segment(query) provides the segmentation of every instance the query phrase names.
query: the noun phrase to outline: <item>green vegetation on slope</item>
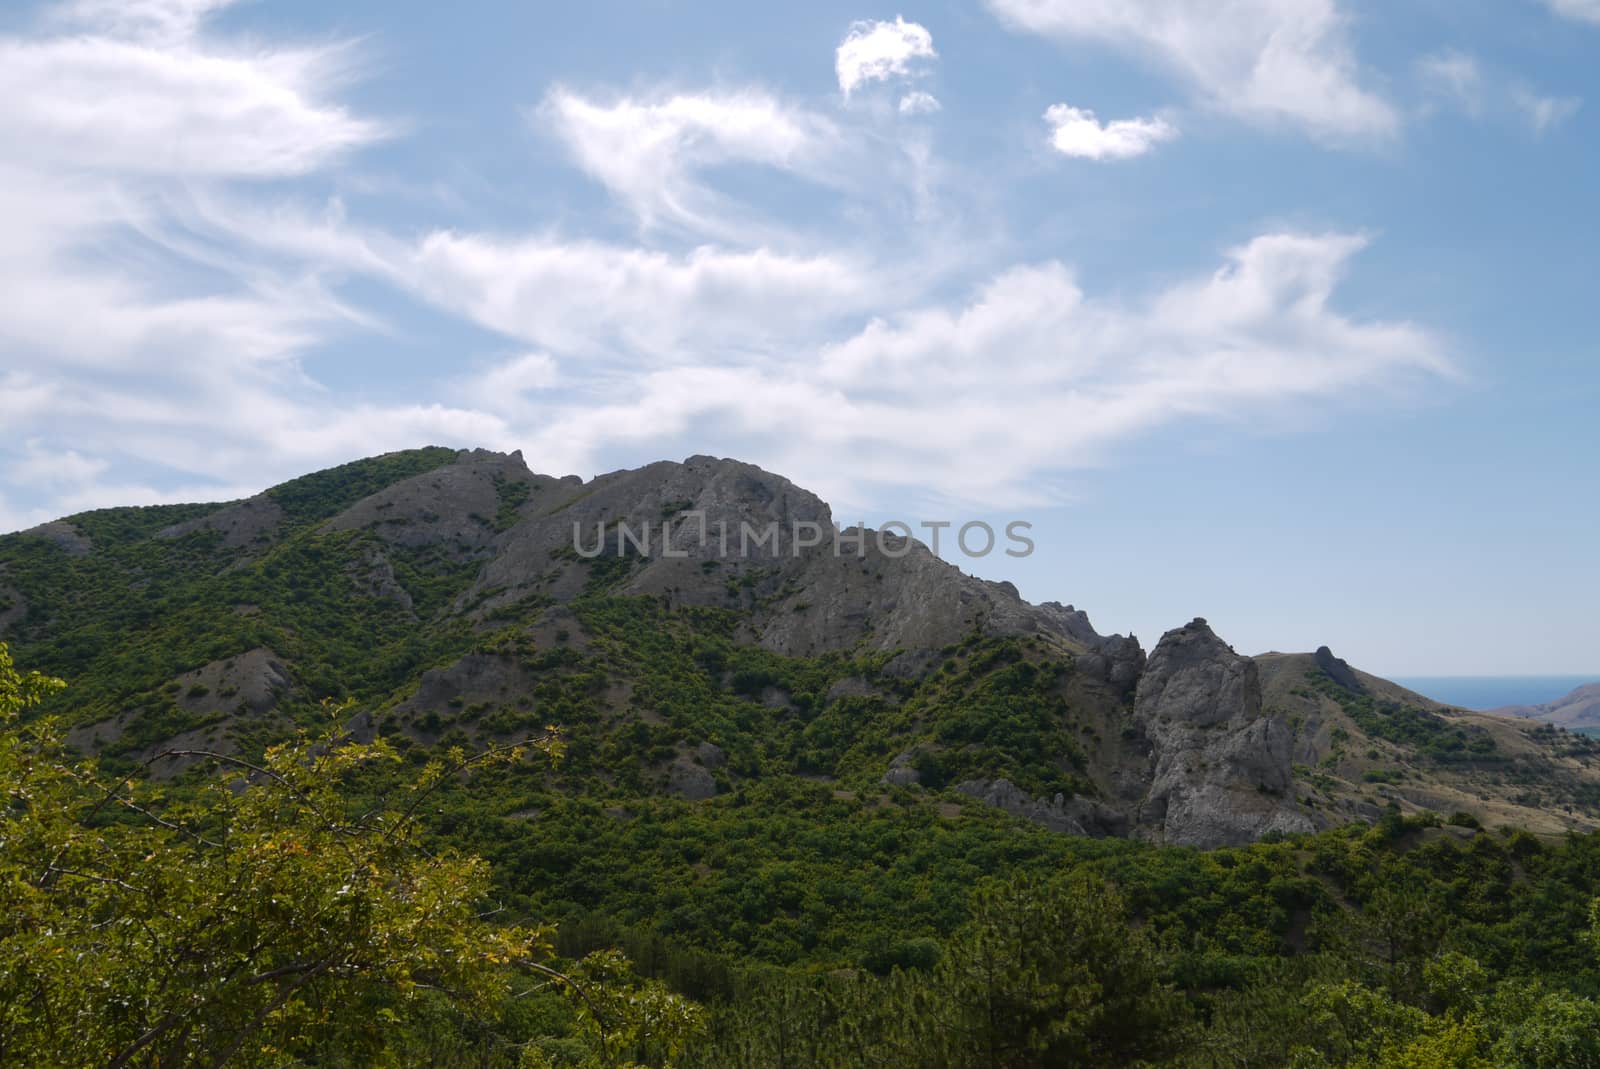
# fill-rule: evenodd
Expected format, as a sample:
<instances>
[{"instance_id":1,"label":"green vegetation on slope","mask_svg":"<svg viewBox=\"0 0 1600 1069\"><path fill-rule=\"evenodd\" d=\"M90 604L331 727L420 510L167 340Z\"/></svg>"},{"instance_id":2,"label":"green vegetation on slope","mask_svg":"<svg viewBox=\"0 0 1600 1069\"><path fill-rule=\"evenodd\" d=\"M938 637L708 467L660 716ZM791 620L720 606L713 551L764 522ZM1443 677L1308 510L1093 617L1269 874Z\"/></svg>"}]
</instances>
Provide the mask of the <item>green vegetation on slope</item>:
<instances>
[{"instance_id":1,"label":"green vegetation on slope","mask_svg":"<svg viewBox=\"0 0 1600 1069\"><path fill-rule=\"evenodd\" d=\"M95 548L76 557L37 537L0 538L0 586L30 609L10 634L25 663L74 679L66 695L29 694L68 726L122 719L97 768L50 747L40 720L6 724L11 762L5 788L11 892L33 895L40 837L79 846L86 886L38 905L0 939L11 1052L60 1050L29 1064L102 1064L138 1023L163 1020L156 946L136 941L140 924L189 951L173 994L261 935L227 910L281 887L283 916L318 937L317 917L340 917L341 842L427 785L404 856L381 855L383 866L461 865L429 944L485 946L507 936L481 924L556 925L552 963L585 985L593 1005L527 974L513 991L502 961L473 981L493 989L477 1001L393 987L389 973L326 977L291 1014L261 1018L272 1038L231 1064L558 1066L624 1064L720 1066L1026 1068L1073 1064L1197 1066L1600 1066L1600 971L1586 935L1600 875L1600 837L1548 840L1388 811L1379 822L1212 853L1064 836L1010 818L950 789L965 779L1006 777L1034 796L1092 793L1088 757L1129 729L1103 701L1089 714L1072 660L1032 639L966 638L909 678L881 651L787 658L750 642L747 607L759 580L731 579L723 608L617 594L639 562L618 555L588 563L587 592L564 606L537 594L476 619L467 598L486 553L452 541L408 546L322 524L366 494L449 460L449 451L423 450L336 469L271 492L289 519L243 547L204 527L174 538L155 534L215 507L112 511L73 518ZM1450 718L1349 693L1313 676L1309 692L1332 697L1366 736L1405 748L1426 763L1510 778L1524 773L1484 735ZM225 726L239 748L157 788L131 780L103 810L93 802L176 735ZM250 713L191 673L269 649L293 681L270 713ZM440 776L449 751L540 735L558 724L566 749L561 765L522 761ZM217 790L217 768L242 759L276 771L337 819L290 833L308 819L300 795ZM306 725L326 726L321 699L360 700L359 742L271 749ZM65 967L31 989L44 927L100 986L94 1002ZM146 899L188 868L199 874L187 915L150 921ZM253 1022L270 992L223 987L217 1027ZM528 494L504 483L493 516L471 517L490 536L511 528ZM93 1022L78 1040L25 1008L46 997ZM313 843L276 874L249 860L267 843ZM397 901L377 895L369 929L333 928L381 944ZM902 753L923 778L920 788L882 786L883 769ZM676 776L696 777L715 796L690 802L669 790ZM644 978L623 968L609 947L626 949Z\"/></svg>"},{"instance_id":2,"label":"green vegetation on slope","mask_svg":"<svg viewBox=\"0 0 1600 1069\"><path fill-rule=\"evenodd\" d=\"M552 957L548 929L487 921L488 868L455 850L424 850L417 817L439 782L526 758L521 750L474 760L457 753L432 763L376 803L354 807L350 783L365 765L395 760L388 747L340 741L337 718L323 734L269 750L259 764L218 755L218 776L174 798L133 778L102 778L93 764L70 760L49 721L22 723L21 714L60 686L54 679L17 673L0 643L0 1064L64 1069L88 1066L344 1066L450 1064L549 1064L546 1047L571 1066L667 1065L700 1026L700 1012L656 983L638 981L618 954L603 954L569 966ZM532 748L556 755L547 739ZM429 1030L444 1027L444 1045ZM521 999L531 982L538 997Z\"/></svg>"},{"instance_id":3,"label":"green vegetation on slope","mask_svg":"<svg viewBox=\"0 0 1600 1069\"><path fill-rule=\"evenodd\" d=\"M288 705L308 712L324 697L358 696L370 701L412 681L423 668L448 659L470 645L467 626L456 620L432 620L419 627L419 616L437 615L475 576L477 564L427 552L380 547L369 532L327 532L315 526L383 485L438 467L456 455L449 449L423 449L376 458L298 479L270 492L290 516L285 530L266 544L229 550L218 533L202 528L177 537L152 537L168 526L215 511L216 506L109 510L70 518L93 542L93 552L72 557L45 539L14 534L0 539L0 581L23 594L30 611L9 636L20 654L43 671L75 680L72 700L46 707L82 723L134 709L174 733L197 724L160 692L165 683L184 672L261 647L293 662L301 688ZM374 551L382 549L414 603L411 609L368 582Z\"/></svg>"}]
</instances>

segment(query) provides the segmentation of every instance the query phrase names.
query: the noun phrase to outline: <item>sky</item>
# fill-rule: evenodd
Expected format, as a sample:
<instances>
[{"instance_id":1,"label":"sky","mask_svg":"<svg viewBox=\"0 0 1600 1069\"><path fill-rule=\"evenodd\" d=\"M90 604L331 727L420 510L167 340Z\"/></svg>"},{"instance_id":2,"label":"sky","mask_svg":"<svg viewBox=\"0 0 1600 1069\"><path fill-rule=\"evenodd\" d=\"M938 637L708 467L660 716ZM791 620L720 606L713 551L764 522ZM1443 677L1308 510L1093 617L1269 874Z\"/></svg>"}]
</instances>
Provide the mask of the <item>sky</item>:
<instances>
[{"instance_id":1,"label":"sky","mask_svg":"<svg viewBox=\"0 0 1600 1069\"><path fill-rule=\"evenodd\" d=\"M1242 652L1330 647L1359 667L1385 674L1599 673L1600 315L1600 0L994 0L763 5L655 0L556 3L255 0L69 0L0 13L0 531L102 506L239 498L306 471L423 443L520 450L536 472L592 474L700 453L738 457L785 475L830 500L840 521L1032 523L1032 556L947 557L964 570L1086 609L1100 631L1134 632L1147 645L1198 614Z\"/></svg>"}]
</instances>

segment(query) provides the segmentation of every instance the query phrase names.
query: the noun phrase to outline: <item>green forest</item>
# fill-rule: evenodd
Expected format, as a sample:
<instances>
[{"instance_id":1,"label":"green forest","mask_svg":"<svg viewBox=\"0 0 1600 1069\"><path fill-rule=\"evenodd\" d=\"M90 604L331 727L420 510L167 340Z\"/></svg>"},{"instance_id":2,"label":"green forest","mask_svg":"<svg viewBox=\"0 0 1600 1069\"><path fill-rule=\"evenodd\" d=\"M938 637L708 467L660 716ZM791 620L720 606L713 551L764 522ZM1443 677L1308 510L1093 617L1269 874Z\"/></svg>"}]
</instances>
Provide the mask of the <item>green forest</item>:
<instances>
[{"instance_id":1,"label":"green forest","mask_svg":"<svg viewBox=\"0 0 1600 1069\"><path fill-rule=\"evenodd\" d=\"M36 1066L891 1066L964 1067L1134 1066L1573 1067L1600 1065L1600 945L1593 896L1600 877L1600 835L1553 841L1391 813L1376 824L1212 852L1058 836L991 812L942 817L935 811L846 798L798 778L780 777L702 804L655 798L623 818L579 798L540 814L541 836L511 834L495 803L519 780L570 759L559 733L475 753L447 746L419 761L382 740L358 743L339 729L351 710L332 706L322 727L251 757L210 756L206 774L164 785L72 755L51 718L28 715L62 685L16 668L0 651L0 790L0 1063Z\"/></svg>"}]
</instances>

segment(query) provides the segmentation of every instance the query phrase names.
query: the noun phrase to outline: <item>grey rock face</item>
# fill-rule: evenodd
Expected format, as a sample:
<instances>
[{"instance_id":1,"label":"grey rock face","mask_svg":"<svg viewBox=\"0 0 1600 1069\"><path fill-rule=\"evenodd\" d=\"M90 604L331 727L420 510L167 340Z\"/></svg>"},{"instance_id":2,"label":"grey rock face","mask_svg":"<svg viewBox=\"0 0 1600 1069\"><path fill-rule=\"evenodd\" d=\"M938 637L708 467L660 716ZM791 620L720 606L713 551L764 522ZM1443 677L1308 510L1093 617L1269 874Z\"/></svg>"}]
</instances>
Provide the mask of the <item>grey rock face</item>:
<instances>
[{"instance_id":1,"label":"grey rock face","mask_svg":"<svg viewBox=\"0 0 1600 1069\"><path fill-rule=\"evenodd\" d=\"M363 568L353 576L359 587L370 596L391 600L410 613L414 608L414 599L398 580L392 562L381 552L374 548L368 550L362 561Z\"/></svg>"},{"instance_id":2,"label":"grey rock face","mask_svg":"<svg viewBox=\"0 0 1600 1069\"><path fill-rule=\"evenodd\" d=\"M1125 837L1129 830L1129 822L1123 813L1092 799L1078 797L1066 798L1059 793L1049 800L1034 798L1004 778L992 780L970 780L956 785L955 789L984 803L1057 832L1100 838L1110 836Z\"/></svg>"},{"instance_id":3,"label":"grey rock face","mask_svg":"<svg viewBox=\"0 0 1600 1069\"><path fill-rule=\"evenodd\" d=\"M1053 831L1077 835L1087 835L1086 829L1068 812L1063 796L1058 794L1050 801L1036 800L1005 778L993 780L970 780L956 785L955 790L979 799L985 804L1023 818Z\"/></svg>"},{"instance_id":4,"label":"grey rock face","mask_svg":"<svg viewBox=\"0 0 1600 1069\"><path fill-rule=\"evenodd\" d=\"M708 741L698 745L695 750L695 757L699 764L708 769L716 769L722 767L726 762L726 755L722 748Z\"/></svg>"},{"instance_id":5,"label":"grey rock face","mask_svg":"<svg viewBox=\"0 0 1600 1069\"><path fill-rule=\"evenodd\" d=\"M1366 689L1347 662L1334 656L1330 648L1324 645L1316 650L1314 656L1315 663L1341 687L1358 694L1365 693Z\"/></svg>"},{"instance_id":6,"label":"grey rock face","mask_svg":"<svg viewBox=\"0 0 1600 1069\"><path fill-rule=\"evenodd\" d=\"M528 486L524 510L536 508L563 483L559 479L531 474L518 453L502 454L479 450L462 452L456 462L400 482L362 500L328 522L328 528L335 531L369 529L385 542L406 547L442 545L462 557L487 554L500 538L495 523L500 510L502 486L513 482Z\"/></svg>"},{"instance_id":7,"label":"grey rock face","mask_svg":"<svg viewBox=\"0 0 1600 1069\"><path fill-rule=\"evenodd\" d=\"M397 713L437 711L479 704L498 705L511 703L532 692L534 680L513 657L490 653L469 653L450 666L424 672L414 693L395 707Z\"/></svg>"},{"instance_id":8,"label":"grey rock face","mask_svg":"<svg viewBox=\"0 0 1600 1069\"><path fill-rule=\"evenodd\" d=\"M920 773L913 767L917 756L915 751L909 750L901 753L891 760L889 768L881 778L880 782L889 786L920 786Z\"/></svg>"},{"instance_id":9,"label":"grey rock face","mask_svg":"<svg viewBox=\"0 0 1600 1069\"><path fill-rule=\"evenodd\" d=\"M630 560L612 588L618 594L664 596L675 603L738 608L747 621L745 638L780 653L803 656L857 648L904 651L888 671L919 675L938 665L938 651L976 631L991 636L1046 635L1068 653L1089 655L1089 668L1130 688L1144 656L1133 640L1102 639L1084 622L1070 630L1051 612L1023 601L1013 586L967 576L916 540L850 527L837 537L831 508L812 493L753 465L705 456L602 475L580 485L528 474L517 457L514 465L536 488L516 525L493 540L443 519L444 507L425 506L441 516L424 529L394 523L442 492L453 514L487 508L489 481L451 473L457 468L484 469L507 460L474 454L464 462L418 477L414 502L393 488L378 497L397 502L381 510L371 499L354 508L334 526L371 527L385 538L457 539L479 549L487 558L478 582L462 599L483 614L534 594L562 603L583 592L594 571L587 554ZM623 524L635 537L626 541L617 534Z\"/></svg>"},{"instance_id":10,"label":"grey rock face","mask_svg":"<svg viewBox=\"0 0 1600 1069\"><path fill-rule=\"evenodd\" d=\"M241 724L240 717L258 718L270 714L293 683L285 667L271 650L260 648L203 666L175 678L178 688L172 699L184 712L200 717L218 717L213 723L169 737L127 755L136 762L150 761L168 750L203 750L230 755L239 749L234 729ZM120 739L144 711L135 709L97 723L73 728L66 736L69 745L87 754ZM156 759L145 769L151 777L164 780L205 759L191 755Z\"/></svg>"},{"instance_id":11,"label":"grey rock face","mask_svg":"<svg viewBox=\"0 0 1600 1069\"><path fill-rule=\"evenodd\" d=\"M50 541L69 556L85 556L93 550L90 539L70 523L64 520L57 520L35 526L20 533Z\"/></svg>"},{"instance_id":12,"label":"grey rock face","mask_svg":"<svg viewBox=\"0 0 1600 1069\"><path fill-rule=\"evenodd\" d=\"M0 638L4 637L14 625L20 622L27 616L28 608L26 600L20 592L11 587L0 583Z\"/></svg>"},{"instance_id":13,"label":"grey rock face","mask_svg":"<svg viewBox=\"0 0 1600 1069\"><path fill-rule=\"evenodd\" d=\"M717 785L710 771L685 756L674 758L668 769L668 791L680 797L694 801L707 799L715 796L717 792Z\"/></svg>"},{"instance_id":14,"label":"grey rock face","mask_svg":"<svg viewBox=\"0 0 1600 1069\"><path fill-rule=\"evenodd\" d=\"M236 712L259 715L273 708L281 695L290 685L289 674L275 653L268 649L258 648L225 660L214 662L176 678L180 688L174 701L187 712L201 714Z\"/></svg>"},{"instance_id":15,"label":"grey rock face","mask_svg":"<svg viewBox=\"0 0 1600 1069\"><path fill-rule=\"evenodd\" d=\"M1170 843L1205 847L1243 844L1273 831L1286 833L1315 830L1318 821L1292 799L1291 731L1281 719L1263 715L1256 663L1235 653L1214 634L1202 618L1190 624L1165 634L1151 655L1136 692L1134 719L1153 745L1149 789L1138 811L1139 834Z\"/></svg>"},{"instance_id":16,"label":"grey rock face","mask_svg":"<svg viewBox=\"0 0 1600 1069\"><path fill-rule=\"evenodd\" d=\"M283 509L271 498L264 494L225 507L207 515L165 528L157 532L156 537L170 541L200 530L220 532L223 546L232 549L248 548L252 545L270 543L276 536L284 519Z\"/></svg>"},{"instance_id":17,"label":"grey rock face","mask_svg":"<svg viewBox=\"0 0 1600 1069\"><path fill-rule=\"evenodd\" d=\"M1080 656L1077 663L1079 669L1110 684L1125 695L1132 694L1145 667L1147 657L1135 637L1117 635L1101 636L1093 628L1086 613L1069 604L1064 606L1056 602L1044 602L1037 610L1062 633L1084 646L1089 651Z\"/></svg>"}]
</instances>

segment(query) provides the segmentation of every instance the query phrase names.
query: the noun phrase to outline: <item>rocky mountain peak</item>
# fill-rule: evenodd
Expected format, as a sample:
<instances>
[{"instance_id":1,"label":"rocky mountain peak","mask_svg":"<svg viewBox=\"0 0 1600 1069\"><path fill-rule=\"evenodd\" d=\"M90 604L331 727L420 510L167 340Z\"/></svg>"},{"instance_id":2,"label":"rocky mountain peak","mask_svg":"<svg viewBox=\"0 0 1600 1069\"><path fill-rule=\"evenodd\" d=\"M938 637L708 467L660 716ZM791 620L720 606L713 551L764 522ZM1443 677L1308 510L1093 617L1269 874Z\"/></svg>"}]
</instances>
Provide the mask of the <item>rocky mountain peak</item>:
<instances>
[{"instance_id":1,"label":"rocky mountain peak","mask_svg":"<svg viewBox=\"0 0 1600 1069\"><path fill-rule=\"evenodd\" d=\"M1312 830L1318 822L1292 798L1291 729L1281 718L1263 714L1260 682L1256 662L1235 652L1199 617L1189 624L1166 633L1150 655L1136 691L1133 717L1152 744L1150 788L1139 808L1138 823L1144 834L1168 842L1205 847L1249 842L1270 831L1288 832Z\"/></svg>"}]
</instances>

